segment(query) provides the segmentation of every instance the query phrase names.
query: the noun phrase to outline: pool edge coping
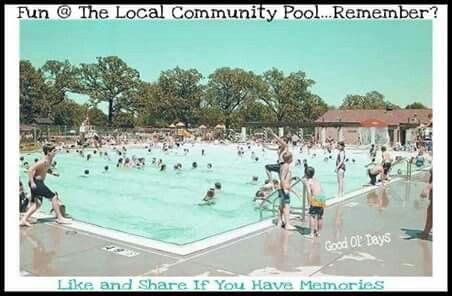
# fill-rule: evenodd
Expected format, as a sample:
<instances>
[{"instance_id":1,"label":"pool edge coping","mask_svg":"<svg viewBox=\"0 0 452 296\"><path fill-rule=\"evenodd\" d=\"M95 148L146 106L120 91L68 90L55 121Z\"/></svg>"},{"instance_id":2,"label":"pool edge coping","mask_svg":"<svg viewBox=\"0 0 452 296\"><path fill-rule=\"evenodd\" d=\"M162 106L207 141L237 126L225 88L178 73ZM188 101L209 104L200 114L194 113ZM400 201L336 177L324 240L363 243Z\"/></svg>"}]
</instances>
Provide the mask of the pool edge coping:
<instances>
[{"instance_id":1,"label":"pool edge coping","mask_svg":"<svg viewBox=\"0 0 452 296\"><path fill-rule=\"evenodd\" d=\"M269 218L255 223L250 224L193 242L182 245L173 244L144 237L112 229L105 228L97 225L85 222L73 220L70 224L64 224L63 226L78 230L87 232L92 234L126 243L160 251L175 255L184 256L232 241L271 227L275 225L273 222L274 216ZM345 194L342 198L335 197L326 202L326 206L330 207L363 194L376 190L383 186L367 186ZM55 217L38 211L32 216L38 219L44 219L53 218ZM406 180L403 177L394 177L386 184L390 184ZM423 171L415 171L412 176L425 172ZM291 214L292 218L298 216Z\"/></svg>"}]
</instances>

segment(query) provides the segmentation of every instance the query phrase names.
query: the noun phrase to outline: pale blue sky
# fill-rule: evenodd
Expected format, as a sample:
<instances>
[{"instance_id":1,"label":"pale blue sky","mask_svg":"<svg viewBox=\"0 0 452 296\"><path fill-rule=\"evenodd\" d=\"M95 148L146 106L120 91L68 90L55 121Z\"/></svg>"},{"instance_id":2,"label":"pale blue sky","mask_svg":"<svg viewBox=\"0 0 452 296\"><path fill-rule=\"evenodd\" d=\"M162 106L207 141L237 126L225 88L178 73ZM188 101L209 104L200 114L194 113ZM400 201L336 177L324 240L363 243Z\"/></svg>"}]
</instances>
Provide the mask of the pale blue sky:
<instances>
[{"instance_id":1,"label":"pale blue sky","mask_svg":"<svg viewBox=\"0 0 452 296\"><path fill-rule=\"evenodd\" d=\"M156 81L160 72L178 66L182 68L195 68L206 77L219 67L238 67L261 74L275 66L286 74L301 70L317 83L311 90L320 96L330 105L339 105L347 94L363 94L369 91L376 90L384 94L387 100L403 106L416 100L431 107L432 93L432 22L428 20L416 21L298 21L276 20L269 23L265 21L176 21L172 20L124 21L93 21L79 20L71 21L51 20L41 21L21 20L20 25L20 58L30 60L35 67L41 67L48 59L67 60L74 64L95 62L95 57L115 55L140 72L141 78L146 81Z\"/></svg>"}]
</instances>

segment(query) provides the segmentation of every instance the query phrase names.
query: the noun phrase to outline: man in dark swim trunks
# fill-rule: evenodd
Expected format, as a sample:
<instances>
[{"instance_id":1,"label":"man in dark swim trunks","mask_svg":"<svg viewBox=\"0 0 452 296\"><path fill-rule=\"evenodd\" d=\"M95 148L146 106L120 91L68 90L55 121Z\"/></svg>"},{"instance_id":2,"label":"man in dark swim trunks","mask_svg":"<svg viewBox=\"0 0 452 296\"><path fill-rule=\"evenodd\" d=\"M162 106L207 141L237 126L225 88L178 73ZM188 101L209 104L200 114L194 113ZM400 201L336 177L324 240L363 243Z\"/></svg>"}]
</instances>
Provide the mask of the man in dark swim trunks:
<instances>
[{"instance_id":1,"label":"man in dark swim trunks","mask_svg":"<svg viewBox=\"0 0 452 296\"><path fill-rule=\"evenodd\" d=\"M57 216L57 223L63 224L69 222L63 216L60 209L61 202L58 197L58 194L51 191L44 183L45 178L53 162L53 159L56 153L55 145L48 143L43 146L44 158L39 161L30 167L28 171L29 180L29 184L31 191L31 204L26 212L20 222L20 226L31 226L29 218L30 219L34 212L39 209L42 203L42 196L50 200Z\"/></svg>"},{"instance_id":2,"label":"man in dark swim trunks","mask_svg":"<svg viewBox=\"0 0 452 296\"><path fill-rule=\"evenodd\" d=\"M288 146L286 142L282 139L277 136L276 135L271 129L267 129L276 140L277 140L278 144L278 148L275 148L269 147L263 143L263 147L267 149L272 150L278 151L278 163L276 164L269 164L265 165L266 172L268 177L267 182L271 182L273 178L272 177L271 172L275 172L280 173L281 164L285 163L284 162L283 156L287 151L288 153Z\"/></svg>"}]
</instances>

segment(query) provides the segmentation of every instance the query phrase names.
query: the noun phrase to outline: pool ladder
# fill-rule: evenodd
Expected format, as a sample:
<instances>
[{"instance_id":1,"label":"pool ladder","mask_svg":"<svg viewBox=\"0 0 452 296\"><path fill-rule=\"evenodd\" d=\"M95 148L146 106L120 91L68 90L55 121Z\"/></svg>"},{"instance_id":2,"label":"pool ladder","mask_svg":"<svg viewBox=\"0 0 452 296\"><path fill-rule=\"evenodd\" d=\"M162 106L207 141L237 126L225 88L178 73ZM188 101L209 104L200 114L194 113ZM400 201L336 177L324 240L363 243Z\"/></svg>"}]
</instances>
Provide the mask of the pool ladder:
<instances>
[{"instance_id":1,"label":"pool ladder","mask_svg":"<svg viewBox=\"0 0 452 296\"><path fill-rule=\"evenodd\" d=\"M264 211L268 211L272 212L274 218L278 211L280 201L279 190L275 190L258 206L259 212L260 217L262 220ZM303 183L302 205L300 209L300 207L291 207L290 214L301 214L300 216L302 221L305 221L306 210L307 192L306 185ZM296 177L295 182L290 185L293 187L298 184L302 182L302 178ZM271 204L270 208L266 207Z\"/></svg>"}]
</instances>

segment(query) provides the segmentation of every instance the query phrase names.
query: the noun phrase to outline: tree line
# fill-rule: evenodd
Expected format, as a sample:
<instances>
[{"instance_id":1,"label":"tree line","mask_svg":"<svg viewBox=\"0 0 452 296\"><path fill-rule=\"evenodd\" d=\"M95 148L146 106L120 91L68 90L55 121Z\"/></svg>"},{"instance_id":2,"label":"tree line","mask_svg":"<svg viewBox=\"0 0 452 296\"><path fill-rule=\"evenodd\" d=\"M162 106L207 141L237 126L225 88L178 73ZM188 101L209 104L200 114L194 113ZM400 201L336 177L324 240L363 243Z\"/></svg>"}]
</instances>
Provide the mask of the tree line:
<instances>
[{"instance_id":1,"label":"tree line","mask_svg":"<svg viewBox=\"0 0 452 296\"><path fill-rule=\"evenodd\" d=\"M176 68L160 72L158 80L153 82L143 81L138 71L129 66L120 57L98 57L95 63L74 66L67 60L63 62L52 60L46 62L42 67L37 69L27 60L20 60L20 123L31 123L35 117L51 117L57 125L78 126L88 113L92 124L100 126L125 127L147 126L164 127L171 123L180 121L190 126L225 124L227 128L237 128L249 122L262 122L278 124L314 121L329 109L336 107L327 105L323 99L311 91L315 81L307 77L303 70L286 75L280 70L273 68L260 75L253 72L238 68L222 67L205 77L197 70ZM362 109L401 108L383 99L383 95L375 90L363 96L359 95L347 95L339 109ZM67 97L71 92L89 96L89 102L82 105ZM105 115L97 106L102 102L107 102L109 112ZM421 103L413 103L414 108L426 108ZM207 83L202 82L207 77Z\"/></svg>"}]
</instances>

